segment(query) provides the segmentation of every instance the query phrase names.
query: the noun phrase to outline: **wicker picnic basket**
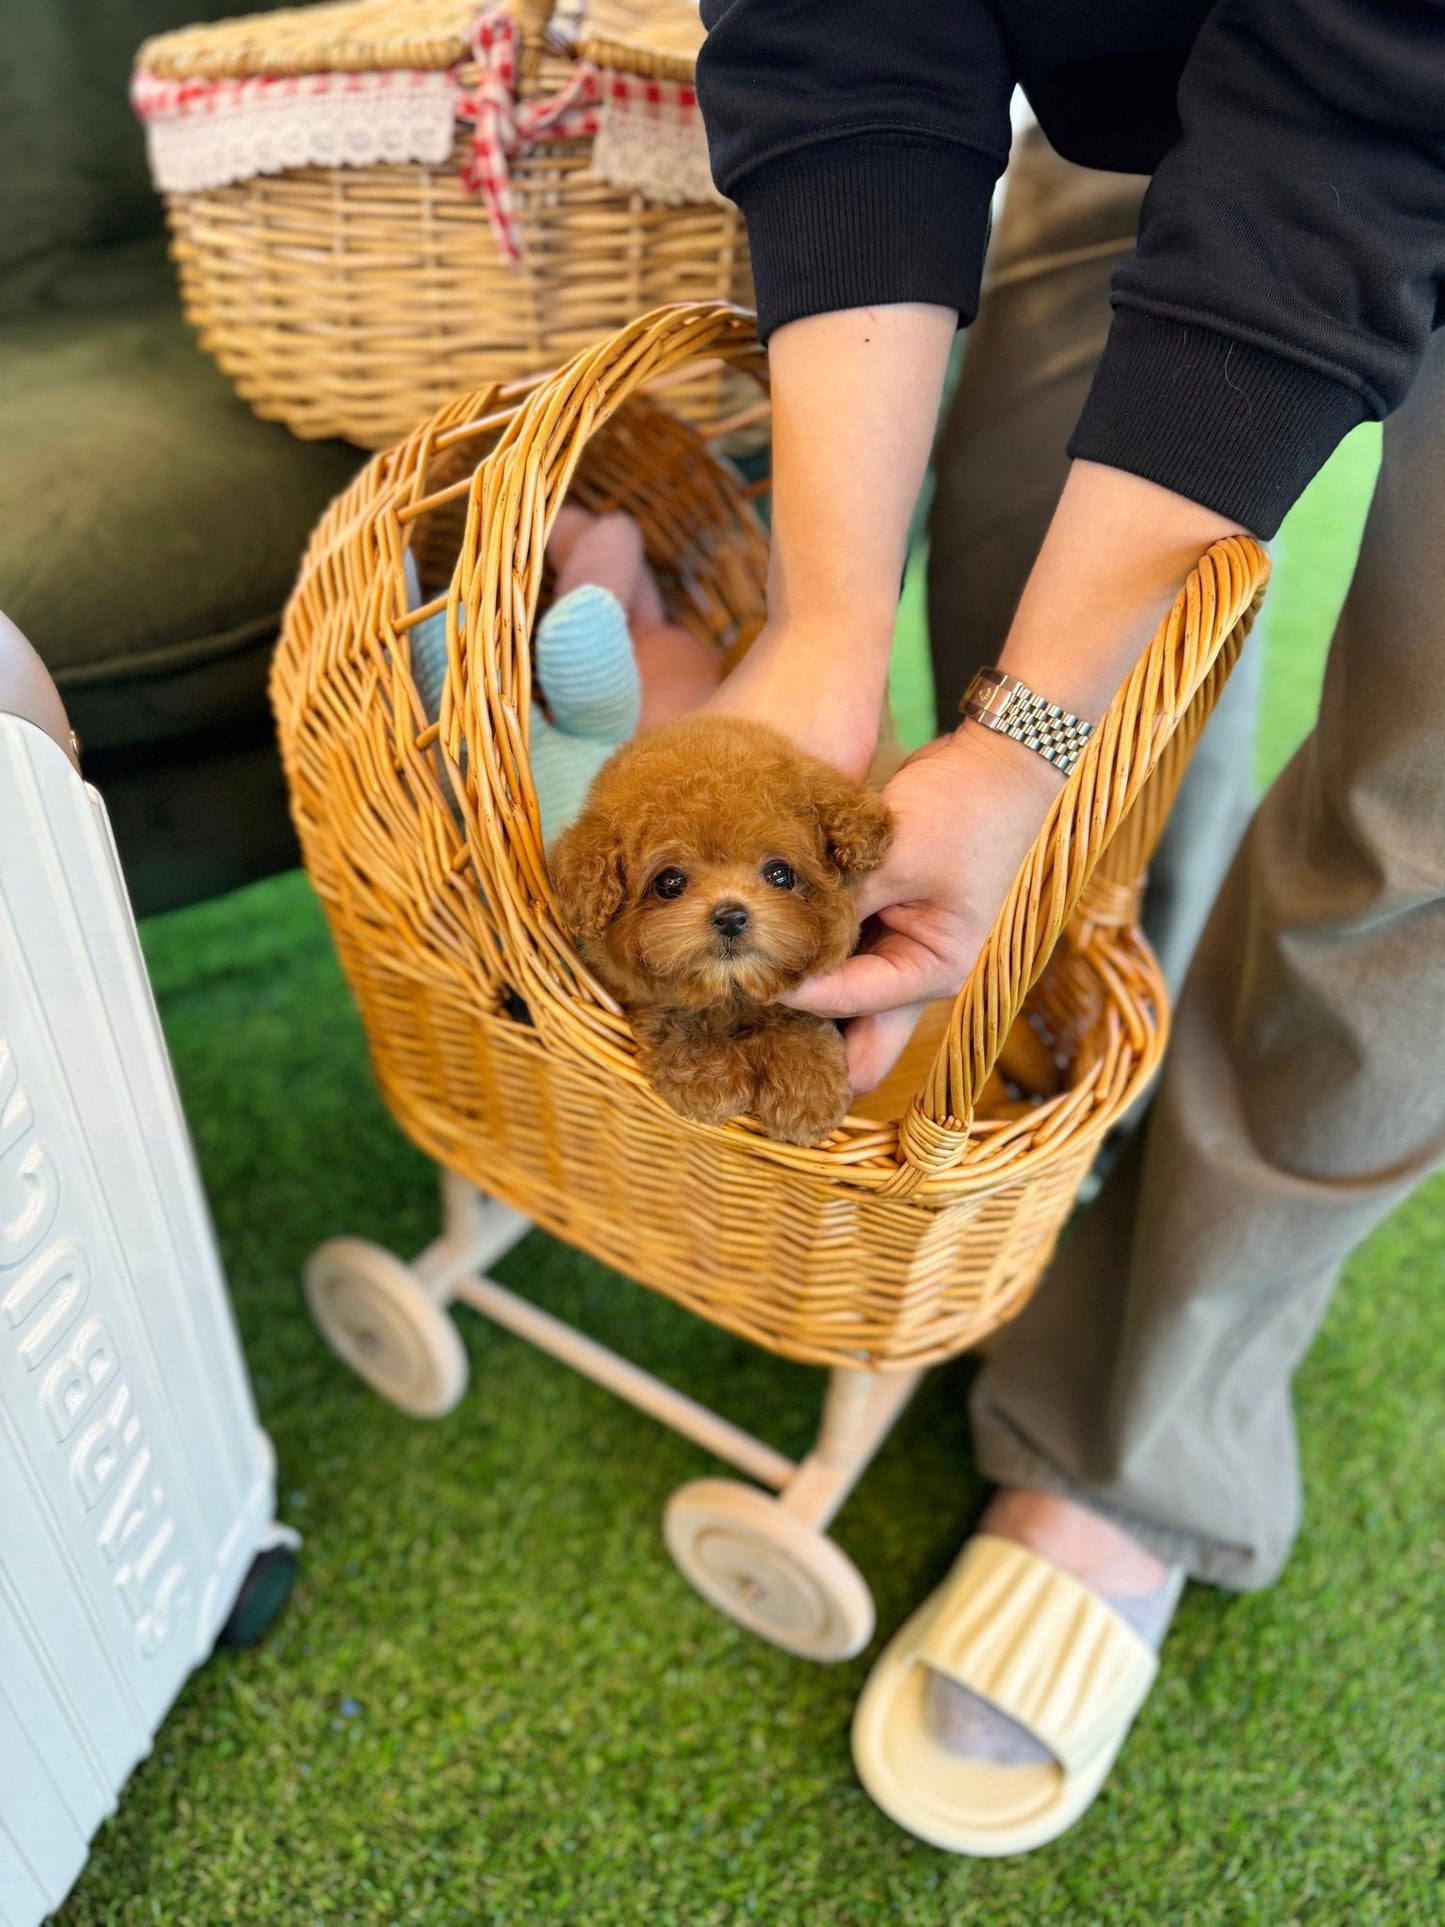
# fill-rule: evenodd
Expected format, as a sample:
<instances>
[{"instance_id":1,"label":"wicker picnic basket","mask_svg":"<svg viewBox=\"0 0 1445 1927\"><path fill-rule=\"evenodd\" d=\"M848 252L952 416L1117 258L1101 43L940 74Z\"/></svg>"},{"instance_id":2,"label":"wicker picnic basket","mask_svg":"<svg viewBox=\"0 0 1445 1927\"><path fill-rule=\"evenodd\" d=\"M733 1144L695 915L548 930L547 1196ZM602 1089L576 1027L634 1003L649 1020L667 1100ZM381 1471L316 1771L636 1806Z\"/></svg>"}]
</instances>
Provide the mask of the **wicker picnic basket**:
<instances>
[{"instance_id":1,"label":"wicker picnic basket","mask_svg":"<svg viewBox=\"0 0 1445 1927\"><path fill-rule=\"evenodd\" d=\"M346 0L183 29L150 39L138 52L134 99L150 137L152 166L164 195L185 312L202 343L255 411L307 438L338 436L372 449L385 447L459 392L542 373L661 302L752 299L742 216L711 189L691 78L702 31L695 0L562 0L511 0L482 12L486 0ZM722 372L695 367L669 402L690 419L713 423L731 407ZM355 147L366 164L282 165L299 152L344 156ZM429 140L440 145L426 162L415 158L416 115L425 112ZM644 158L644 186L629 185L628 153ZM609 179L598 173L603 148L614 158Z\"/></svg>"},{"instance_id":2,"label":"wicker picnic basket","mask_svg":"<svg viewBox=\"0 0 1445 1927\"><path fill-rule=\"evenodd\" d=\"M554 913L528 765L529 636L546 589L545 534L565 495L596 509L623 505L637 517L675 619L726 647L762 618L767 541L745 490L692 430L638 394L645 384L705 356L765 379L749 316L720 305L672 307L633 324L524 396L489 390L456 402L363 472L317 528L285 619L271 685L296 827L364 1019L380 1089L403 1129L440 1164L632 1277L775 1352L816 1364L902 1371L957 1353L1016 1312L1034 1288L1102 1137L1137 1097L1160 1057L1167 1023L1163 984L1136 922L1143 871L1191 749L1249 628L1269 566L1249 538L1223 540L1204 556L1086 749L1023 867L973 974L941 1027L920 1034L900 1071L823 1145L801 1149L767 1140L745 1120L708 1128L678 1118L640 1075L628 1022L583 967ZM1021 1012L1060 1067L1055 1091L987 1113L977 1105L1002 1041ZM438 723L428 726L408 665L409 630L444 606L453 652ZM402 555L416 554L427 601L408 611ZM445 799L444 779L461 798L462 828Z\"/></svg>"}]
</instances>

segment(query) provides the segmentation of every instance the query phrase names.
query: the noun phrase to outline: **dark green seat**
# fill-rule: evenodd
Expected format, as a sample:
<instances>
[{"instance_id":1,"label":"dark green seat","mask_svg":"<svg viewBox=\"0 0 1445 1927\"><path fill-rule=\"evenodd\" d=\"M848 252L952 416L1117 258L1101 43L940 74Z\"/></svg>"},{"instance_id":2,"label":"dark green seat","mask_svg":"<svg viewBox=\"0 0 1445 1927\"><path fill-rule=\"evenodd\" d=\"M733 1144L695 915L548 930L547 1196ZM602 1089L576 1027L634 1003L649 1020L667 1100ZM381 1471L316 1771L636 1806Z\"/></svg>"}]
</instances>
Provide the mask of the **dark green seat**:
<instances>
[{"instance_id":1,"label":"dark green seat","mask_svg":"<svg viewBox=\"0 0 1445 1927\"><path fill-rule=\"evenodd\" d=\"M342 443L307 444L251 415L184 327L145 166L142 134L125 101L131 55L143 36L196 17L195 0L7 0L0 12L0 606L30 638L54 674L85 750L86 773L106 795L136 909L142 914L226 889L296 861L265 696L266 673L281 611L312 523L364 457Z\"/></svg>"}]
</instances>

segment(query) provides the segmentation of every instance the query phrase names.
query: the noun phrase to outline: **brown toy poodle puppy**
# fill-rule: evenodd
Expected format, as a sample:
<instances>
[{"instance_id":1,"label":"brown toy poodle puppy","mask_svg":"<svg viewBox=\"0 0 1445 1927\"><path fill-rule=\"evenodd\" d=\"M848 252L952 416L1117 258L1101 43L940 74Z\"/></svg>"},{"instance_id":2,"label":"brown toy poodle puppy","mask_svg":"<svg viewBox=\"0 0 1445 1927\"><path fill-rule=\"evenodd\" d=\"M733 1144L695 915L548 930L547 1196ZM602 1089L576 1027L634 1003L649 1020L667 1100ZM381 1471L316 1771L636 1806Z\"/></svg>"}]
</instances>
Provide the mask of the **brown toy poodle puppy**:
<instances>
[{"instance_id":1,"label":"brown toy poodle puppy","mask_svg":"<svg viewBox=\"0 0 1445 1927\"><path fill-rule=\"evenodd\" d=\"M589 966L631 1016L647 1071L659 1092L680 1114L710 1124L748 1112L774 1137L799 1144L816 1142L838 1126L851 1105L842 1040L836 1025L770 1001L808 976L834 968L852 951L860 930L852 886L883 860L893 829L885 802L762 723L701 713L647 732L618 751L597 775L580 818L555 841L549 861L562 915Z\"/></svg>"}]
</instances>

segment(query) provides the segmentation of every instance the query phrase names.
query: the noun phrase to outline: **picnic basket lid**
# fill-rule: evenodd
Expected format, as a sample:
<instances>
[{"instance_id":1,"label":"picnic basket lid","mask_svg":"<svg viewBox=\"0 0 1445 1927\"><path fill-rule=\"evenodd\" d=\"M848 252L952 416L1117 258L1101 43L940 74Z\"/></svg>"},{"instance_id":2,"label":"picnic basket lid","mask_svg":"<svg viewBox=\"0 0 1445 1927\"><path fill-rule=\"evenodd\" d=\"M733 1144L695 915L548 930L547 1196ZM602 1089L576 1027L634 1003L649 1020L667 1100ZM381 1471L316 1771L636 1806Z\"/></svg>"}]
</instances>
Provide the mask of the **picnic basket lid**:
<instances>
[{"instance_id":1,"label":"picnic basket lid","mask_svg":"<svg viewBox=\"0 0 1445 1927\"><path fill-rule=\"evenodd\" d=\"M548 36L555 44L574 21L569 35L578 54L599 66L643 75L649 78L692 81L697 54L705 36L697 0L585 0L585 4L560 0Z\"/></svg>"},{"instance_id":2,"label":"picnic basket lid","mask_svg":"<svg viewBox=\"0 0 1445 1927\"><path fill-rule=\"evenodd\" d=\"M212 81L331 72L449 69L469 59L468 33L486 8L479 0L330 0L321 4L201 24L151 37L137 51L136 65L158 79ZM703 29L696 0L560 0L507 0L506 8L529 39L546 39L600 65L655 78L690 80ZM557 31L546 31L555 17Z\"/></svg>"}]
</instances>

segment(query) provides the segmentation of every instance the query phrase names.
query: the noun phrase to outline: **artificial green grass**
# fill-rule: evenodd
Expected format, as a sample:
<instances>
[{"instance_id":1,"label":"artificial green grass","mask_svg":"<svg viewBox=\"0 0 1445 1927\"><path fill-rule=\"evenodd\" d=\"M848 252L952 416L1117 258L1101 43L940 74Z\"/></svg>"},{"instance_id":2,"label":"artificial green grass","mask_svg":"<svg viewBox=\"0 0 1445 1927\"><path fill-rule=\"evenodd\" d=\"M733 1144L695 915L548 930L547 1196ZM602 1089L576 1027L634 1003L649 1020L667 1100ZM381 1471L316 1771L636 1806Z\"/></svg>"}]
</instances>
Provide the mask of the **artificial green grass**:
<instances>
[{"instance_id":1,"label":"artificial green grass","mask_svg":"<svg viewBox=\"0 0 1445 1927\"><path fill-rule=\"evenodd\" d=\"M1264 650L1262 708L1256 743L1255 776L1261 791L1274 778L1312 725L1318 701L1325 646L1347 589L1380 456L1381 426L1372 422L1351 433L1287 518L1272 546L1276 580L1265 601L1258 639Z\"/></svg>"},{"instance_id":2,"label":"artificial green grass","mask_svg":"<svg viewBox=\"0 0 1445 1927\"><path fill-rule=\"evenodd\" d=\"M1361 1248L1298 1385L1309 1514L1295 1559L1273 1592L1245 1599L1191 1587L1166 1646L1164 1672L1104 1796L1072 1835L1017 1862L957 1862L894 1830L852 1780L846 1724L871 1655L831 1670L790 1659L744 1634L697 1599L666 1559L657 1520L677 1484L718 1470L697 1450L463 1311L475 1382L457 1413L430 1425L394 1413L333 1360L308 1322L296 1285L305 1256L324 1235L354 1231L410 1254L435 1232L434 1175L381 1110L320 912L300 876L149 924L144 941L213 1208L262 1415L280 1455L280 1511L306 1535L297 1595L260 1648L217 1657L190 1681L60 1917L67 1927L462 1923L829 1927L1395 1927L1442 1918L1439 1643L1445 1405L1437 1362L1445 1345L1445 1182L1426 1186ZM501 1277L793 1452L807 1445L821 1375L774 1361L537 1233L498 1266ZM885 1633L942 1573L979 1498L964 1423L965 1360L933 1374L834 1528L874 1587ZM1338 546L1359 509L1349 487L1283 541L1279 607L1271 633L1271 757L1300 720L1281 713L1281 676L1316 674L1327 593L1317 570L1294 565L1295 540Z\"/></svg>"}]
</instances>

